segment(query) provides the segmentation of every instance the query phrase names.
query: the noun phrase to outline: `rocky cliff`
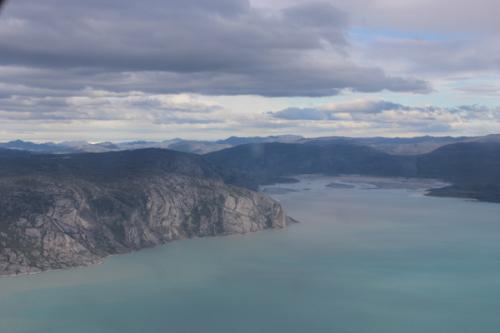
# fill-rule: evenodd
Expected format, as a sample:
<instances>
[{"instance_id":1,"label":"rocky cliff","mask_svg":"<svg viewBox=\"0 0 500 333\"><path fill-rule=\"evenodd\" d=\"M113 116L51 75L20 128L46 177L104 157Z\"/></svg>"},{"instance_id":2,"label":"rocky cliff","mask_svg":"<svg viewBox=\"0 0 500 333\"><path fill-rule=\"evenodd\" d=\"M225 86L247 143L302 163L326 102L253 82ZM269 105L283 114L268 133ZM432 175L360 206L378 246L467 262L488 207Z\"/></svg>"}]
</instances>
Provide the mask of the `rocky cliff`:
<instances>
[{"instance_id":1,"label":"rocky cliff","mask_svg":"<svg viewBox=\"0 0 500 333\"><path fill-rule=\"evenodd\" d=\"M57 157L58 162L50 162L58 166L57 171L45 169L41 171L21 172L16 177L11 169L9 175L0 177L0 275L22 274L94 263L109 255L129 252L179 239L253 232L270 228L282 228L286 226L286 216L278 203L259 193L225 184L216 177L210 177L194 172L181 172L182 166L178 163L153 168L149 164L146 173L141 166L125 174L123 169L129 169L126 158L120 157L124 164L115 166L115 177L111 169L94 178L86 169L84 175L60 170L71 170L63 166L68 164L65 157ZM94 169L105 170L110 158L99 154L84 158L94 160L90 163ZM182 161L188 159L190 168L196 163L185 155L180 155ZM155 155L161 160L163 152L155 151ZM130 153L129 158L137 157L137 153Z\"/></svg>"}]
</instances>

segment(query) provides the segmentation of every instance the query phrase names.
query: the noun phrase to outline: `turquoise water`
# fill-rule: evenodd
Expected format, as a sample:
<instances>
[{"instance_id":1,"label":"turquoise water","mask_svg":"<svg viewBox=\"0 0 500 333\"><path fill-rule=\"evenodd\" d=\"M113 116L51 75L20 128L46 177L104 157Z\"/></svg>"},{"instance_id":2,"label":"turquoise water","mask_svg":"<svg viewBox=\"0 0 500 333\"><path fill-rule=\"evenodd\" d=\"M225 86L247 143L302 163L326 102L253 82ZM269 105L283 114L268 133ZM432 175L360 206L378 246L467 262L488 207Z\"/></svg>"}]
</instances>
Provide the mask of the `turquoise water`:
<instances>
[{"instance_id":1,"label":"turquoise water","mask_svg":"<svg viewBox=\"0 0 500 333\"><path fill-rule=\"evenodd\" d=\"M101 265L16 278L0 279L0 333L35 332L60 333L197 332L338 332L423 333L500 332L500 205L454 199L425 197L415 191L327 188L323 179L315 179L287 186L306 190L273 195L283 203L289 214L302 222L283 231L271 231L243 236L234 236L174 242L166 246L108 259Z\"/></svg>"}]
</instances>

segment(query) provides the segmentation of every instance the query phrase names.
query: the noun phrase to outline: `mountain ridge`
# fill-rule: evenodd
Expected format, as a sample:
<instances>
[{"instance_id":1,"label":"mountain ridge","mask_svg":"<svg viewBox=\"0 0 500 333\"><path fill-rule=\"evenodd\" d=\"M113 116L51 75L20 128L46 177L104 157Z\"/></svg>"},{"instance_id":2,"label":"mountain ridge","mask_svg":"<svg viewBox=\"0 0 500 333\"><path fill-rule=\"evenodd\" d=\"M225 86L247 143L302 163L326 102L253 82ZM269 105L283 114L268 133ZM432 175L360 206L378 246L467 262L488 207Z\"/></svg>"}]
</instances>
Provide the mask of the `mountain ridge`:
<instances>
[{"instance_id":1,"label":"mountain ridge","mask_svg":"<svg viewBox=\"0 0 500 333\"><path fill-rule=\"evenodd\" d=\"M446 136L436 137L430 136L408 137L346 137L338 136L307 138L297 135L287 135L252 137L241 137L233 136L225 139L212 141L206 140L185 140L179 138L161 141L138 141L89 143L85 141L69 141L58 143L49 142L45 143L35 143L27 141L18 140L0 144L0 148L24 150L40 153L56 153L103 152L156 148L168 149L197 154L205 154L245 144L264 143L311 143L318 144L341 143L355 143L371 147L387 153L398 155L416 155L429 152L448 144L463 142L500 142L500 134L492 134L483 136L462 136L456 137Z\"/></svg>"}]
</instances>

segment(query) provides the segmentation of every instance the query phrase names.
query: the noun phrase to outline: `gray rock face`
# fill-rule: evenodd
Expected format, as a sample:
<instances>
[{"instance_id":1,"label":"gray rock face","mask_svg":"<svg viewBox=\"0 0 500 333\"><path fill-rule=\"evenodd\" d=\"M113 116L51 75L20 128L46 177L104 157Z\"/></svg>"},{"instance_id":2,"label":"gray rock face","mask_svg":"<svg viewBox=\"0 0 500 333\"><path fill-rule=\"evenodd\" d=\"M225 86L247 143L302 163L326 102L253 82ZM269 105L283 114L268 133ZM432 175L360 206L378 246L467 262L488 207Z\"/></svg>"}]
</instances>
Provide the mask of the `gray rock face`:
<instances>
[{"instance_id":1,"label":"gray rock face","mask_svg":"<svg viewBox=\"0 0 500 333\"><path fill-rule=\"evenodd\" d=\"M52 269L58 269L94 263L109 255L123 253L157 245L179 239L253 232L265 229L285 227L287 219L281 206L273 200L261 194L244 189L227 185L220 181L174 174L138 176L106 182L97 182L71 177L22 176L0 179L0 275L10 275L31 273Z\"/></svg>"}]
</instances>

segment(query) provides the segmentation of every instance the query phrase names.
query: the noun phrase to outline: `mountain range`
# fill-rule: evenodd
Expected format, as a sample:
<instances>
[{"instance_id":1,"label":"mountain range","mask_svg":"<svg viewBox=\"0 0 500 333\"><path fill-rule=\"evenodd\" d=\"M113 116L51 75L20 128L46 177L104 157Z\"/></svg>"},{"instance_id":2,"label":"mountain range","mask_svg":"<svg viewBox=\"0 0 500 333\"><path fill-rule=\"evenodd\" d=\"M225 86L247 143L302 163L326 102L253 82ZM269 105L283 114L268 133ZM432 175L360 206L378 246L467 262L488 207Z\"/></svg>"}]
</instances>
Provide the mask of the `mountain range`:
<instances>
[{"instance_id":1,"label":"mountain range","mask_svg":"<svg viewBox=\"0 0 500 333\"><path fill-rule=\"evenodd\" d=\"M316 144L345 143L357 144L371 147L387 153L399 155L416 155L430 152L445 145L463 142L493 142L500 143L500 134L494 134L485 136L457 137L440 137L426 136L409 138L365 137L358 138L337 136L313 138L307 138L296 135L287 135L260 137L230 137L226 139L213 141L203 140L185 140L179 138L161 141L142 141L89 143L85 141L69 141L57 143L50 142L40 143L18 140L0 143L0 148L21 150L39 153L59 153L104 152L153 148L169 149L188 153L205 154L245 144L270 143L312 143Z\"/></svg>"},{"instance_id":2,"label":"mountain range","mask_svg":"<svg viewBox=\"0 0 500 333\"><path fill-rule=\"evenodd\" d=\"M198 154L159 148L145 148L157 143L140 141L123 144L104 143L90 146L86 143L38 144L16 141L5 144L0 149L0 275L21 274L94 263L109 255L128 252L178 239L252 232L270 228L283 228L292 221L277 202L258 192L260 185L281 182L293 182L296 174L344 175L351 174L394 177L437 178L452 183L448 187L431 190L430 195L469 198L500 203L500 148L499 135L482 137L442 138L425 137L404 139L386 138L350 138L336 137L309 139L294 136L255 138L230 138L219 142L177 140L160 143L166 146L193 148L196 142ZM209 153L200 154L210 145ZM83 150L106 151L89 153Z\"/></svg>"}]
</instances>

